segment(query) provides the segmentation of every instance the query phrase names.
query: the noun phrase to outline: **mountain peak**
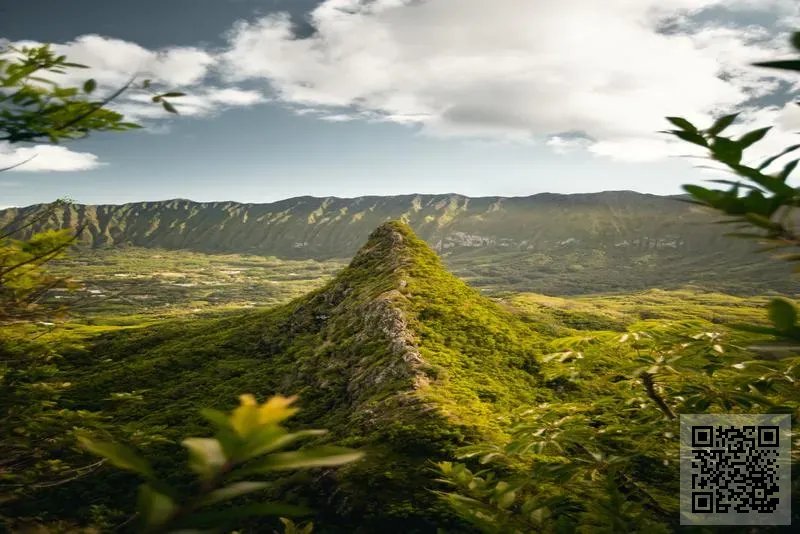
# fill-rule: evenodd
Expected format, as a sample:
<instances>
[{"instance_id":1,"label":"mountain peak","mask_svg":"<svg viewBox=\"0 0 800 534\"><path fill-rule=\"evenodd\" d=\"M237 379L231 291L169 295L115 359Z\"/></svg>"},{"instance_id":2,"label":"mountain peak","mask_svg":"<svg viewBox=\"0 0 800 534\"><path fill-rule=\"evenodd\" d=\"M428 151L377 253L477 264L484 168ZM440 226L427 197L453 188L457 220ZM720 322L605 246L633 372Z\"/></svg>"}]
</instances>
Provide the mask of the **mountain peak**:
<instances>
[{"instance_id":1,"label":"mountain peak","mask_svg":"<svg viewBox=\"0 0 800 534\"><path fill-rule=\"evenodd\" d=\"M439 258L426 242L417 237L411 227L402 221L392 220L382 224L369 235L367 241L355 255L348 268L350 270L367 270L371 276L387 276L396 277L404 275L403 271L415 263L433 264L440 265Z\"/></svg>"},{"instance_id":2,"label":"mountain peak","mask_svg":"<svg viewBox=\"0 0 800 534\"><path fill-rule=\"evenodd\" d=\"M402 221L384 221L373 231L352 262L325 286L287 304L267 310L191 324L155 326L152 330L118 334L148 341L114 345L126 351L112 371L91 386L113 392L122 378L133 388L153 391L134 412L123 407L114 414L122 421L133 420L145 413L157 424L160 407L181 392L185 403L207 402L208 391L217 399L230 398L245 390L264 397L275 393L300 394L302 409L294 419L295 424L330 430L324 440L370 450L366 460L318 476L302 495L319 513L320 520L335 532L353 532L352 525L359 524L362 532L396 531L391 527L402 524L405 532L429 532L448 519L433 495L410 491L414 487L431 486L429 462L449 459L455 450L469 442L503 437L496 416L520 405L546 402L551 396L539 374L536 356L542 352L542 338L527 324L445 270L435 252ZM144 368L162 368L171 372L139 372ZM97 347L98 352L112 350L106 343Z\"/></svg>"}]
</instances>

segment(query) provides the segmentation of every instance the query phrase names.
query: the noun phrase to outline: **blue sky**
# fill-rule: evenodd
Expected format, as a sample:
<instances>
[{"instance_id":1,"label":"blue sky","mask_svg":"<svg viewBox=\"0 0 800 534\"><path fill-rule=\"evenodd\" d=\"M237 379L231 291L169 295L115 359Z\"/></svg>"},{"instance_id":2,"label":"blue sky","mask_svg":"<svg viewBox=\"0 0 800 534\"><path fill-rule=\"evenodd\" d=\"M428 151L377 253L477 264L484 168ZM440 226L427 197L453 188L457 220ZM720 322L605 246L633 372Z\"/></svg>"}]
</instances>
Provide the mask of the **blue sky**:
<instances>
[{"instance_id":1,"label":"blue sky","mask_svg":"<svg viewBox=\"0 0 800 534\"><path fill-rule=\"evenodd\" d=\"M777 125L756 156L779 151L800 127L800 114L788 103L800 88L797 80L746 66L752 61L786 56L788 31L800 26L800 3L791 0L563 0L559 2L520 0L141 0L134 2L71 0L67 11L62 0L28 0L0 12L0 34L14 42L50 42L61 52L94 68L62 82L76 84L89 75L97 79L102 91L111 91L136 71L164 88L188 92L179 117L168 116L133 93L118 103L118 109L147 127L143 131L97 135L62 147L0 147L0 164L12 164L37 152L32 162L0 175L0 206L25 205L67 196L83 203L115 203L176 198L265 202L303 195L344 197L420 193L521 196L544 192L568 193L626 189L659 194L679 193L681 184L710 178L681 157L688 149L654 132L667 126L664 115L682 115L704 124L724 112L743 111L742 131L765 125Z\"/></svg>"}]
</instances>

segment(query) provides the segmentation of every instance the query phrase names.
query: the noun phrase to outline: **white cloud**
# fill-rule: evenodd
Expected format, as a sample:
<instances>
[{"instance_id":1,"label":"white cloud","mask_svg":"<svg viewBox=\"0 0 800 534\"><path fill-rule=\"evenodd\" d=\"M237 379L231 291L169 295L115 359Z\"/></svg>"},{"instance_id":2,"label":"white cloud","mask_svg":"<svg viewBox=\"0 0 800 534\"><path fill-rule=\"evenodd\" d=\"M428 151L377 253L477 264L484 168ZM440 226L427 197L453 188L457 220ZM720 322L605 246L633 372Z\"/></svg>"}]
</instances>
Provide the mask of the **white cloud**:
<instances>
[{"instance_id":1,"label":"white cloud","mask_svg":"<svg viewBox=\"0 0 800 534\"><path fill-rule=\"evenodd\" d=\"M66 55L70 62L85 64L89 69L68 69L64 75L53 77L64 83L77 84L88 78L95 78L100 85L119 86L125 83L131 76L136 75L169 85L184 86L199 83L205 78L216 61L211 53L195 47L171 47L160 50L149 50L135 43L119 39L92 34L87 34L66 43L54 43L50 46L55 53ZM18 46L34 46L40 43L29 41L18 41L11 44Z\"/></svg>"},{"instance_id":2,"label":"white cloud","mask_svg":"<svg viewBox=\"0 0 800 534\"><path fill-rule=\"evenodd\" d=\"M11 148L6 144L0 144L0 168L11 167L31 158L33 158L12 170L16 172L84 171L93 169L103 165L97 156L90 153L73 151L63 146L45 145L37 145L30 147Z\"/></svg>"},{"instance_id":3,"label":"white cloud","mask_svg":"<svg viewBox=\"0 0 800 534\"><path fill-rule=\"evenodd\" d=\"M523 0L428 0L421 2L413 0L326 0L311 13L310 21L317 31L312 37L298 38L288 16L279 14L239 23L229 33L230 48L221 56L221 66L229 80L262 79L287 103L317 109L331 107L328 120L338 120L343 108L359 110L366 119L420 125L426 134L442 136L473 136L519 140L546 139L555 150L565 150L565 140L552 137L566 131L584 132L596 141L587 147L595 155L645 162L683 151L683 146L655 132L669 126L662 117L679 114L706 125L712 117L774 90L780 72L748 67L750 61L774 58L786 52L786 35L756 27L735 30L721 24L707 24L693 33L663 34L656 30L665 17L685 18L706 8L770 11L785 17L800 17L800 3L792 0L561 0L552 3Z\"/></svg>"},{"instance_id":4,"label":"white cloud","mask_svg":"<svg viewBox=\"0 0 800 534\"><path fill-rule=\"evenodd\" d=\"M589 140L584 138L572 138L555 135L546 140L545 145L551 148L557 154L568 154L580 149L584 149L593 143Z\"/></svg>"},{"instance_id":5,"label":"white cloud","mask_svg":"<svg viewBox=\"0 0 800 534\"><path fill-rule=\"evenodd\" d=\"M49 74L45 75L64 86L79 86L87 79L92 78L98 83L95 94L105 96L114 92L135 76L138 81L150 79L157 90L182 91L188 95L170 100L182 115L208 116L230 107L252 106L267 101L261 92L233 87L216 87L210 83L209 79L218 60L211 52L195 47L170 47L159 50L149 50L135 43L98 35L84 35L66 43L55 43L50 46L55 53L64 55L72 62L87 65L89 69L68 69L64 75ZM154 121L175 117L151 101L152 94L133 86L110 104L110 108L124 114L129 121ZM13 43L16 47L40 45L32 41L18 41ZM151 128L157 132L160 128Z\"/></svg>"}]
</instances>

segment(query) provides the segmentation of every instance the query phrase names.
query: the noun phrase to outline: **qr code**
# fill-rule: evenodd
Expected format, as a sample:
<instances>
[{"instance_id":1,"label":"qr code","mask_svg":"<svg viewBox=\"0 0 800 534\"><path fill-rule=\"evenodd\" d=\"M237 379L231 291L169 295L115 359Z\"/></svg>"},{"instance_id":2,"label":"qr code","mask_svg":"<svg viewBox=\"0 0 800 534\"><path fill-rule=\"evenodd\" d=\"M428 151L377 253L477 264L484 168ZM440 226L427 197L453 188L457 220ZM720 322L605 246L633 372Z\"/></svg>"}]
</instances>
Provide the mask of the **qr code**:
<instances>
[{"instance_id":1,"label":"qr code","mask_svg":"<svg viewBox=\"0 0 800 534\"><path fill-rule=\"evenodd\" d=\"M790 416L785 414L739 415L698 414L694 415L681 415L681 524L726 525L789 525L791 520L790 501Z\"/></svg>"}]
</instances>

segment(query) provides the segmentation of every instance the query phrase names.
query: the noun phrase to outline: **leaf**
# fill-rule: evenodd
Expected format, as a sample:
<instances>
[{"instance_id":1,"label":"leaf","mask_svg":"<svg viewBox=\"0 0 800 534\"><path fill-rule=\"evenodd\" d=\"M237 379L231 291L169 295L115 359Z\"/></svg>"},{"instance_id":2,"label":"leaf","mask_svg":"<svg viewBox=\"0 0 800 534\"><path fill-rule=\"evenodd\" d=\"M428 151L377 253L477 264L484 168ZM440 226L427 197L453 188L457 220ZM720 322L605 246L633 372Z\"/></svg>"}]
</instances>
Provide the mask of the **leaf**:
<instances>
[{"instance_id":1,"label":"leaf","mask_svg":"<svg viewBox=\"0 0 800 534\"><path fill-rule=\"evenodd\" d=\"M95 90L96 86L96 81L93 79L89 79L85 81L83 85L83 89L84 93L89 94L93 92Z\"/></svg>"},{"instance_id":2,"label":"leaf","mask_svg":"<svg viewBox=\"0 0 800 534\"><path fill-rule=\"evenodd\" d=\"M735 142L729 139L722 137L716 137L710 149L711 149L714 159L729 165L737 165L740 163L742 156L742 148Z\"/></svg>"},{"instance_id":3,"label":"leaf","mask_svg":"<svg viewBox=\"0 0 800 534\"><path fill-rule=\"evenodd\" d=\"M132 450L120 444L108 442L97 442L85 436L79 436L78 439L83 447L97 455L108 459L111 463L119 468L135 472L147 478L153 478L155 474L148 462L139 456Z\"/></svg>"},{"instance_id":4,"label":"leaf","mask_svg":"<svg viewBox=\"0 0 800 534\"><path fill-rule=\"evenodd\" d=\"M764 216L754 213L746 213L745 217L749 222L755 226L769 230L776 230L780 229L780 224L777 223Z\"/></svg>"},{"instance_id":5,"label":"leaf","mask_svg":"<svg viewBox=\"0 0 800 534\"><path fill-rule=\"evenodd\" d=\"M683 186L683 189L694 197L702 202L713 206L719 198L719 193L697 185L688 184Z\"/></svg>"},{"instance_id":6,"label":"leaf","mask_svg":"<svg viewBox=\"0 0 800 534\"><path fill-rule=\"evenodd\" d=\"M770 320L778 331L785 332L791 331L795 327L797 320L797 312L795 307L792 303L785 299L779 298L773 298L768 305L768 315Z\"/></svg>"},{"instance_id":7,"label":"leaf","mask_svg":"<svg viewBox=\"0 0 800 534\"><path fill-rule=\"evenodd\" d=\"M758 171L763 170L776 160L796 150L800 148L800 144L795 144L785 149L779 153L775 155L768 158L757 167Z\"/></svg>"},{"instance_id":8,"label":"leaf","mask_svg":"<svg viewBox=\"0 0 800 534\"><path fill-rule=\"evenodd\" d=\"M667 133L675 136L685 141L704 147L708 147L708 143L704 137L698 133L685 131L681 130L670 130L661 133Z\"/></svg>"},{"instance_id":9,"label":"leaf","mask_svg":"<svg viewBox=\"0 0 800 534\"><path fill-rule=\"evenodd\" d=\"M301 527L288 518L281 517L280 520L284 526L284 534L311 534L313 531L313 523L307 523Z\"/></svg>"},{"instance_id":10,"label":"leaf","mask_svg":"<svg viewBox=\"0 0 800 534\"><path fill-rule=\"evenodd\" d=\"M749 132L745 134L740 138L736 142L742 150L748 147L762 139L773 127L765 127L763 128L757 129Z\"/></svg>"},{"instance_id":11,"label":"leaf","mask_svg":"<svg viewBox=\"0 0 800 534\"><path fill-rule=\"evenodd\" d=\"M177 110L172 104L165 100L162 100L161 103L163 108L167 111L174 114L178 114Z\"/></svg>"},{"instance_id":12,"label":"leaf","mask_svg":"<svg viewBox=\"0 0 800 534\"><path fill-rule=\"evenodd\" d=\"M167 521L177 509L176 505L169 497L154 490L148 485L144 484L139 487L138 506L140 514L144 521L146 526L151 527L160 525Z\"/></svg>"},{"instance_id":13,"label":"leaf","mask_svg":"<svg viewBox=\"0 0 800 534\"><path fill-rule=\"evenodd\" d=\"M782 181L785 182L789 176L794 170L798 164L800 159L796 159L787 163L783 168L780 173L778 173L776 177Z\"/></svg>"},{"instance_id":14,"label":"leaf","mask_svg":"<svg viewBox=\"0 0 800 534\"><path fill-rule=\"evenodd\" d=\"M258 410L257 403L253 396L248 394L240 395L240 406L234 409L230 418L230 423L236 433L245 438L258 428Z\"/></svg>"},{"instance_id":15,"label":"leaf","mask_svg":"<svg viewBox=\"0 0 800 534\"><path fill-rule=\"evenodd\" d=\"M793 33L790 39L791 44L796 50L800 51L800 31Z\"/></svg>"},{"instance_id":16,"label":"leaf","mask_svg":"<svg viewBox=\"0 0 800 534\"><path fill-rule=\"evenodd\" d=\"M306 516L312 513L308 508L278 503L257 503L218 511L196 512L184 518L177 522L181 528L200 528L206 530L210 528L219 528L243 518L258 516Z\"/></svg>"},{"instance_id":17,"label":"leaf","mask_svg":"<svg viewBox=\"0 0 800 534\"><path fill-rule=\"evenodd\" d=\"M281 428L273 426L262 429L256 432L244 443L242 454L245 459L252 458L283 448L297 441L306 437L317 436L326 434L327 430L307 430L289 434Z\"/></svg>"},{"instance_id":18,"label":"leaf","mask_svg":"<svg viewBox=\"0 0 800 534\"><path fill-rule=\"evenodd\" d=\"M685 119L680 117L666 117L666 119L674 125L683 130L689 132L697 133L698 130L692 123Z\"/></svg>"},{"instance_id":19,"label":"leaf","mask_svg":"<svg viewBox=\"0 0 800 534\"><path fill-rule=\"evenodd\" d=\"M228 417L225 413L218 410L208 408L200 409L200 415L207 420L219 428L227 429L231 428L231 424Z\"/></svg>"},{"instance_id":20,"label":"leaf","mask_svg":"<svg viewBox=\"0 0 800 534\"><path fill-rule=\"evenodd\" d=\"M711 127L705 131L708 135L712 136L716 136L723 131L728 127L735 121L739 114L740 113L734 113L722 117L715 121Z\"/></svg>"},{"instance_id":21,"label":"leaf","mask_svg":"<svg viewBox=\"0 0 800 534\"><path fill-rule=\"evenodd\" d=\"M201 502L200 506L205 506L229 500L247 494L264 489L270 485L266 482L255 482L243 481L241 482L236 482L228 486L216 490L212 492L205 498Z\"/></svg>"},{"instance_id":22,"label":"leaf","mask_svg":"<svg viewBox=\"0 0 800 534\"><path fill-rule=\"evenodd\" d=\"M218 440L211 438L186 438L182 443L189 451L190 456L189 465L191 469L205 479L212 478L227 461L226 457L221 444Z\"/></svg>"},{"instance_id":23,"label":"leaf","mask_svg":"<svg viewBox=\"0 0 800 534\"><path fill-rule=\"evenodd\" d=\"M751 64L754 66L777 69L786 70L800 71L800 60L779 60L775 61L758 62Z\"/></svg>"},{"instance_id":24,"label":"leaf","mask_svg":"<svg viewBox=\"0 0 800 534\"><path fill-rule=\"evenodd\" d=\"M186 93L178 92L169 92L159 95L160 97L165 98L172 98L186 96Z\"/></svg>"},{"instance_id":25,"label":"leaf","mask_svg":"<svg viewBox=\"0 0 800 534\"><path fill-rule=\"evenodd\" d=\"M306 468L337 466L355 461L363 457L364 453L345 448L326 446L312 449L272 454L256 462L252 466L245 469L243 473L254 474L284 470L290 470Z\"/></svg>"}]
</instances>

